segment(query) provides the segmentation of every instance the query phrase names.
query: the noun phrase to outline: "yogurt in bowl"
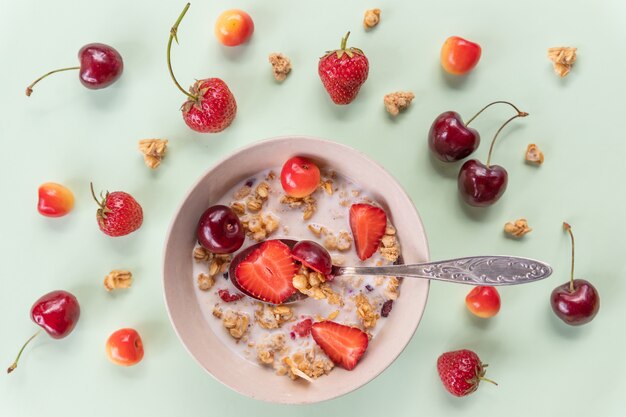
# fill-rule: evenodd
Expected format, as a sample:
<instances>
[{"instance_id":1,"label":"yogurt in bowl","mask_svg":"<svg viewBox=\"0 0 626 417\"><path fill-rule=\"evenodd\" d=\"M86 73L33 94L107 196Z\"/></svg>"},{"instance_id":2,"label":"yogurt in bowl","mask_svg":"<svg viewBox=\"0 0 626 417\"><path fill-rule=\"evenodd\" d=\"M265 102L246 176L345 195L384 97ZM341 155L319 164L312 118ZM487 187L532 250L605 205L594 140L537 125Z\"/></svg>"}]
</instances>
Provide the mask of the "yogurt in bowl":
<instances>
[{"instance_id":1,"label":"yogurt in bowl","mask_svg":"<svg viewBox=\"0 0 626 417\"><path fill-rule=\"evenodd\" d=\"M171 226L165 249L164 284L166 302L172 323L183 343L200 364L220 381L242 394L267 401L282 403L312 403L336 397L362 386L381 372L397 357L413 335L425 307L428 285L427 280L402 280L395 277L342 277L326 282L307 275L307 271L298 271L299 283L294 279L294 286L311 297L290 305L273 306L240 296L227 275L229 256L211 254L197 244L195 231L198 218L210 205L221 204L232 207L244 225L247 235L243 248L262 240L285 238L315 241L329 249L335 264L355 265L384 265L402 260L406 262L422 262L428 259L427 244L420 220L410 199L393 178L381 167L357 151L337 143L306 137L284 137L257 143L234 154L218 164L200 179L182 204ZM355 368L349 371L337 366L309 333L310 324L327 320L358 328L369 337L367 350ZM380 246L371 257L362 261L357 255L347 212L353 204L369 204L378 206L386 212L388 222ZM309 158L320 167L322 175L321 185L310 197L295 199L285 195L278 177L281 165L295 154Z\"/></svg>"}]
</instances>

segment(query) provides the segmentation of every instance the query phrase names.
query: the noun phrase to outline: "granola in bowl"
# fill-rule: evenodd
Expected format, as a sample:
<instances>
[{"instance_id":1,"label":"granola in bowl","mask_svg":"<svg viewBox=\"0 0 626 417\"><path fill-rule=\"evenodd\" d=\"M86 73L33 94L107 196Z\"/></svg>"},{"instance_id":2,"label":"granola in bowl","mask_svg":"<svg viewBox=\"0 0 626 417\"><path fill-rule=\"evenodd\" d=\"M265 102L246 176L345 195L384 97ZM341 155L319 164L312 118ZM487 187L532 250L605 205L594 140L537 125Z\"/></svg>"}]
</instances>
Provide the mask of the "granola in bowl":
<instances>
[{"instance_id":1,"label":"granola in bowl","mask_svg":"<svg viewBox=\"0 0 626 417\"><path fill-rule=\"evenodd\" d=\"M190 255L194 259L193 277L196 296L209 326L222 342L246 360L273 371L278 376L311 381L330 373L338 366L348 369L355 366L360 357L348 362L330 352L324 341L326 329L319 323L334 323L342 327L330 327L329 331L346 331L364 339L361 355L370 340L377 337L387 320L392 320L391 307L399 295L401 279L394 277L375 277L369 276L339 277L335 279L297 262L291 281L295 291L308 297L293 303L274 305L243 296L233 284L227 270L232 255L213 253L198 243ZM288 195L281 181L280 168L274 168L259 173L239 183L217 201L216 205L229 207L238 218L245 234L243 249L257 243L280 239L307 240L318 243L328 251L334 265L381 266L398 262L401 251L395 228L380 207L380 202L365 188L331 169L322 169L312 192L304 196ZM353 219L355 206L384 213L384 222L375 247L364 255L362 238L355 230Z\"/></svg>"}]
</instances>

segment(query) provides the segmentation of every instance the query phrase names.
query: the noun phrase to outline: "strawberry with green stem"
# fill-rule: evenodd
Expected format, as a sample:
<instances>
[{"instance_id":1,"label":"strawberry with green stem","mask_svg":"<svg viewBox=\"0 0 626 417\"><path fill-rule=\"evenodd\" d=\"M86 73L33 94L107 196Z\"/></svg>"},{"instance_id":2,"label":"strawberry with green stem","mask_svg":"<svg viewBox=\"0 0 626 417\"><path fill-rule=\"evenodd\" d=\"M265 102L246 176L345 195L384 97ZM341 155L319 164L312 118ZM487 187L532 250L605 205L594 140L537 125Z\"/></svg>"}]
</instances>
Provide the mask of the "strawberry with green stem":
<instances>
[{"instance_id":1,"label":"strawberry with green stem","mask_svg":"<svg viewBox=\"0 0 626 417\"><path fill-rule=\"evenodd\" d=\"M123 236L131 233L138 229L142 225L143 217L142 206L129 194L124 192L118 191L110 193L108 192L101 196L100 201L96 196L92 183L90 183L91 193L99 207L96 215L99 228L107 235L113 237Z\"/></svg>"},{"instance_id":2,"label":"strawberry with green stem","mask_svg":"<svg viewBox=\"0 0 626 417\"><path fill-rule=\"evenodd\" d=\"M347 42L350 32L348 32L344 38L342 38L340 49L326 52L324 56L320 58L318 66L318 72L324 86L334 103L342 105L351 103L356 97L363 83L367 80L369 69L369 63L367 58L362 50L357 48L347 48Z\"/></svg>"},{"instance_id":3,"label":"strawberry with green stem","mask_svg":"<svg viewBox=\"0 0 626 417\"><path fill-rule=\"evenodd\" d=\"M174 40L178 43L177 33L178 27L190 6L188 2L171 29L167 49L167 61L169 73L174 83L179 90L188 97L181 109L184 121L193 130L203 133L215 133L220 132L229 127L236 115L237 105L233 95L224 81L218 78L210 78L198 80L192 85L189 91L185 90L179 83L174 75L171 62L171 47Z\"/></svg>"}]
</instances>

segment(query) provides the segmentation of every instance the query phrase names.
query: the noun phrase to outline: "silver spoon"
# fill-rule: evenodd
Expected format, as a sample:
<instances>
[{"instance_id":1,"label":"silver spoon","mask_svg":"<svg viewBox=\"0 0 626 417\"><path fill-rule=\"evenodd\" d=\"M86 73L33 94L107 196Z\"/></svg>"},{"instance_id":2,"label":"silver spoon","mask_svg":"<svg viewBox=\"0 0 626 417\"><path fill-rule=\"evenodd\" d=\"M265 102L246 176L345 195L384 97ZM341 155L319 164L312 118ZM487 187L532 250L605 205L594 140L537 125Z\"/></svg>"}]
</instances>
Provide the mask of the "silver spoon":
<instances>
[{"instance_id":1,"label":"silver spoon","mask_svg":"<svg viewBox=\"0 0 626 417\"><path fill-rule=\"evenodd\" d=\"M426 263L365 267L343 266L332 265L332 275L336 277L341 276L369 275L374 276L394 276L408 278L428 279L462 284L498 286L524 284L544 279L551 275L553 271L549 265L543 262L527 258L511 256L474 256ZM243 250L232 259L229 269L229 276L233 284L239 291L252 298L262 301L242 288L237 281L235 270L238 264L251 252L262 244L258 243ZM282 304L292 303L307 297L304 293L297 292ZM279 239L292 248L297 241L289 239Z\"/></svg>"}]
</instances>

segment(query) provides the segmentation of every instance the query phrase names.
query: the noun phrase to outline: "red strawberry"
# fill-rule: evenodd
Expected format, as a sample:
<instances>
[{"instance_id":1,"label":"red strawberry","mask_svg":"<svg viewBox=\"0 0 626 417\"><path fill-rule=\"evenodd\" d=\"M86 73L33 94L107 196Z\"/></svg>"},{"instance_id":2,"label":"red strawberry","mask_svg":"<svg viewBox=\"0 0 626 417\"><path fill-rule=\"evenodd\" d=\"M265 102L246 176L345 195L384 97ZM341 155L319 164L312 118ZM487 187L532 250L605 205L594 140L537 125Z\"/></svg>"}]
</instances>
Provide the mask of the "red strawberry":
<instances>
[{"instance_id":1,"label":"red strawberry","mask_svg":"<svg viewBox=\"0 0 626 417\"><path fill-rule=\"evenodd\" d=\"M295 337L295 335L296 335L300 337L306 337L311 333L312 323L313 325L312 319L308 318L301 321L292 327L293 332Z\"/></svg>"},{"instance_id":2,"label":"red strawberry","mask_svg":"<svg viewBox=\"0 0 626 417\"><path fill-rule=\"evenodd\" d=\"M190 89L190 94L196 98L190 98L185 102L181 108L185 122L192 129L199 132L207 133L215 133L220 132L228 127L232 122L236 115L237 107L235 99L225 82L218 78L208 78L210 79L198 80Z\"/></svg>"},{"instance_id":3,"label":"red strawberry","mask_svg":"<svg viewBox=\"0 0 626 417\"><path fill-rule=\"evenodd\" d=\"M124 192L119 191L105 194L101 201L97 199L92 184L90 184L92 195L99 207L97 211L97 220L100 228L107 236L117 237L126 235L136 230L142 225L143 217L142 209L138 202L129 194Z\"/></svg>"},{"instance_id":4,"label":"red strawberry","mask_svg":"<svg viewBox=\"0 0 626 417\"><path fill-rule=\"evenodd\" d=\"M244 297L244 294L239 293L231 294L228 289L221 289L219 290L218 291L218 295L224 302L228 303L240 300Z\"/></svg>"},{"instance_id":5,"label":"red strawberry","mask_svg":"<svg viewBox=\"0 0 626 417\"><path fill-rule=\"evenodd\" d=\"M268 240L257 249L250 253L236 268L235 277L239 285L250 294L269 303L280 304L294 294L296 290L292 283L293 277L296 273L297 269L296 265L292 258L290 248L279 240Z\"/></svg>"},{"instance_id":6,"label":"red strawberry","mask_svg":"<svg viewBox=\"0 0 626 417\"><path fill-rule=\"evenodd\" d=\"M369 68L369 62L362 50L355 48L350 48L346 49L346 45L350 32L348 32L341 42L341 46L339 50L330 51L320 58L318 69L319 74L324 86L335 104L348 104L355 99L363 83L367 80Z\"/></svg>"},{"instance_id":7,"label":"red strawberry","mask_svg":"<svg viewBox=\"0 0 626 417\"><path fill-rule=\"evenodd\" d=\"M311 329L311 333L315 341L334 363L348 370L354 369L367 348L369 340L367 334L357 328L344 325L331 321L314 322Z\"/></svg>"},{"instance_id":8,"label":"red strawberry","mask_svg":"<svg viewBox=\"0 0 626 417\"><path fill-rule=\"evenodd\" d=\"M437 367L439 375L445 388L453 395L459 397L467 395L474 392L478 387L481 380L487 381L497 385L494 381L484 378L486 372L485 368L489 365L482 363L476 353L469 350L463 349L442 354L437 361Z\"/></svg>"},{"instance_id":9,"label":"red strawberry","mask_svg":"<svg viewBox=\"0 0 626 417\"><path fill-rule=\"evenodd\" d=\"M378 248L387 226L387 218L385 212L381 208L367 204L353 204L350 209L349 217L351 230L353 235L358 256L361 260L365 260L372 256Z\"/></svg>"}]
</instances>

